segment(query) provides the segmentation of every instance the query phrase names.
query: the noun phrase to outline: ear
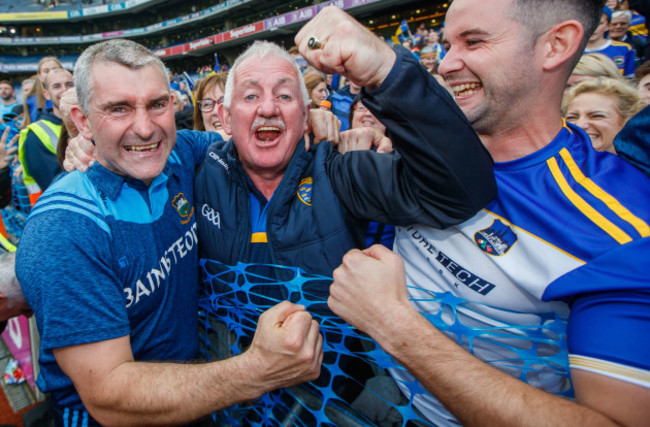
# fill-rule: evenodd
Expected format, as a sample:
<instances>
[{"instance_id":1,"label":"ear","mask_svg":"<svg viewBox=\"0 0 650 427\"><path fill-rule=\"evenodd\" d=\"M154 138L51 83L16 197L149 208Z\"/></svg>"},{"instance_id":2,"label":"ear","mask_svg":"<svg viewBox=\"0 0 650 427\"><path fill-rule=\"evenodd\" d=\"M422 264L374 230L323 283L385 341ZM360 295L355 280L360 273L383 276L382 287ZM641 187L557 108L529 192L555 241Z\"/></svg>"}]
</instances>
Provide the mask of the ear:
<instances>
[{"instance_id":1,"label":"ear","mask_svg":"<svg viewBox=\"0 0 650 427\"><path fill-rule=\"evenodd\" d=\"M46 100L51 100L51 98L49 92L45 89L43 89L43 95Z\"/></svg>"},{"instance_id":2,"label":"ear","mask_svg":"<svg viewBox=\"0 0 650 427\"><path fill-rule=\"evenodd\" d=\"M73 105L70 111L70 115L72 119L80 134L85 138L92 141L93 136L90 127L88 117L84 114L79 105Z\"/></svg>"},{"instance_id":3,"label":"ear","mask_svg":"<svg viewBox=\"0 0 650 427\"><path fill-rule=\"evenodd\" d=\"M584 34L584 30L582 24L575 20L566 20L554 26L541 36L544 50L543 67L545 71L552 71L570 61L574 56L580 47Z\"/></svg>"},{"instance_id":4,"label":"ear","mask_svg":"<svg viewBox=\"0 0 650 427\"><path fill-rule=\"evenodd\" d=\"M223 103L218 105L217 113L222 126L224 130L228 135L232 135L231 116L229 111Z\"/></svg>"}]
</instances>

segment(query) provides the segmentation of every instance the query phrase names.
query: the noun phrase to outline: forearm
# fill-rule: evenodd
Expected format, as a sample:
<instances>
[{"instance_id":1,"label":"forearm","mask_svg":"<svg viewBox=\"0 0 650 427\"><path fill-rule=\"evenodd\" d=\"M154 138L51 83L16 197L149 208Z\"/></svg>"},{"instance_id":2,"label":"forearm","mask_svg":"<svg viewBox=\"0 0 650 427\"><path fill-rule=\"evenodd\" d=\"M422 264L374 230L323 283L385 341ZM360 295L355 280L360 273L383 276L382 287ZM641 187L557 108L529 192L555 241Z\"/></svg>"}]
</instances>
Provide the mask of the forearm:
<instances>
[{"instance_id":1,"label":"forearm","mask_svg":"<svg viewBox=\"0 0 650 427\"><path fill-rule=\"evenodd\" d=\"M374 338L421 382L424 387L443 403L448 410L454 414L463 425L610 425L616 424L603 415L587 407L542 391L504 373L478 359L460 347L437 329L425 318L413 309L404 309L399 316L369 334Z\"/></svg>"},{"instance_id":2,"label":"forearm","mask_svg":"<svg viewBox=\"0 0 650 427\"><path fill-rule=\"evenodd\" d=\"M94 384L86 390L78 390L91 415L102 424L119 425L164 425L186 423L218 410L246 400L253 399L270 390L268 384L261 384L255 373L260 371L246 356L242 355L221 361L202 364L194 364L131 362L122 363L112 371L105 381ZM91 371L86 375L94 375Z\"/></svg>"}]
</instances>

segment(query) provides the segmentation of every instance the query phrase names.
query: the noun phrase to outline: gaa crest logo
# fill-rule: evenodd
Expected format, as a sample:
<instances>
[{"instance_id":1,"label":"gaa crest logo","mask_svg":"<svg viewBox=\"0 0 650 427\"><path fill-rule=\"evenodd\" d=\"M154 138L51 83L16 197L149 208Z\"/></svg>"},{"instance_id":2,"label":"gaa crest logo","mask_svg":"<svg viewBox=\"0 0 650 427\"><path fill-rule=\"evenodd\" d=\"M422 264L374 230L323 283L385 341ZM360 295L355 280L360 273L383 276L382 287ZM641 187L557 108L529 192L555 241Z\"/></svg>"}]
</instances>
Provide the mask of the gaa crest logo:
<instances>
[{"instance_id":1,"label":"gaa crest logo","mask_svg":"<svg viewBox=\"0 0 650 427\"><path fill-rule=\"evenodd\" d=\"M306 178L302 179L299 185L298 189L297 194L300 200L307 205L311 207L311 197L312 187L313 181L311 176Z\"/></svg>"},{"instance_id":2,"label":"gaa crest logo","mask_svg":"<svg viewBox=\"0 0 650 427\"><path fill-rule=\"evenodd\" d=\"M179 193L172 201L172 205L183 219L180 224L184 224L188 223L192 216L193 212L193 208L185 197L183 193Z\"/></svg>"},{"instance_id":3,"label":"gaa crest logo","mask_svg":"<svg viewBox=\"0 0 650 427\"><path fill-rule=\"evenodd\" d=\"M501 220L495 219L491 226L475 233L474 238L475 241L481 250L490 255L495 256L501 256L508 252L517 241L518 237L511 228L500 221Z\"/></svg>"}]
</instances>

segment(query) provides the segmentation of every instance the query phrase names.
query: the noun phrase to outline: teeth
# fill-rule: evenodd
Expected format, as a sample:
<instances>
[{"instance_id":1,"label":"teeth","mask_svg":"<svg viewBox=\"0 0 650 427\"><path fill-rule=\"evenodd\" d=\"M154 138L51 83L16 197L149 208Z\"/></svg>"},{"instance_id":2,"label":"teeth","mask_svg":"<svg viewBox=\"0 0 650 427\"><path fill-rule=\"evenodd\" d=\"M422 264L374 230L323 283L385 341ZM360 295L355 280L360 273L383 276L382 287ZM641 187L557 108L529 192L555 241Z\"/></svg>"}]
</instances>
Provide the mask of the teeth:
<instances>
[{"instance_id":1,"label":"teeth","mask_svg":"<svg viewBox=\"0 0 650 427\"><path fill-rule=\"evenodd\" d=\"M152 143L154 144L147 145L129 146L125 146L125 149L130 152L139 152L155 150L158 147L159 143Z\"/></svg>"},{"instance_id":2,"label":"teeth","mask_svg":"<svg viewBox=\"0 0 650 427\"><path fill-rule=\"evenodd\" d=\"M270 126L265 126L258 128L257 131L274 131L278 132L280 131L279 128Z\"/></svg>"},{"instance_id":3,"label":"teeth","mask_svg":"<svg viewBox=\"0 0 650 427\"><path fill-rule=\"evenodd\" d=\"M452 87L454 91L457 96L469 96L474 94L478 92L482 85L478 83L464 83L466 84L455 85Z\"/></svg>"}]
</instances>

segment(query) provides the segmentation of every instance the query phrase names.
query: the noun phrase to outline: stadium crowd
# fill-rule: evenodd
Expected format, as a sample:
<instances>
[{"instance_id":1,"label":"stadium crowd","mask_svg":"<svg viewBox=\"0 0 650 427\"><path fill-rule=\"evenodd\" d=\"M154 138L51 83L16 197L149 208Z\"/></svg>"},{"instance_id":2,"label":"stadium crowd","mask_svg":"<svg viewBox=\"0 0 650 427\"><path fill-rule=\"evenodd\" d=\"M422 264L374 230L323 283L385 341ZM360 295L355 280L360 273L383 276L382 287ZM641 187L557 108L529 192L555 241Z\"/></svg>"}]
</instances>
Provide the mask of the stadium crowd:
<instances>
[{"instance_id":1,"label":"stadium crowd","mask_svg":"<svg viewBox=\"0 0 650 427\"><path fill-rule=\"evenodd\" d=\"M167 68L152 51L133 41L114 39L87 47L71 71L52 56L41 58L37 74L19 83L0 80L2 135L0 142L0 249L10 254L0 255L0 321L34 311L40 337L38 388L47 394L56 426L187 424L488 425L554 424L645 425L650 417L650 345L644 338L650 324L650 289L645 275L650 257L650 58L645 27L650 1L584 0L454 0L442 28L400 26L389 44L336 7L327 7L301 29L289 51L270 42L256 41L229 66L202 67L197 81Z\"/></svg>"}]
</instances>

